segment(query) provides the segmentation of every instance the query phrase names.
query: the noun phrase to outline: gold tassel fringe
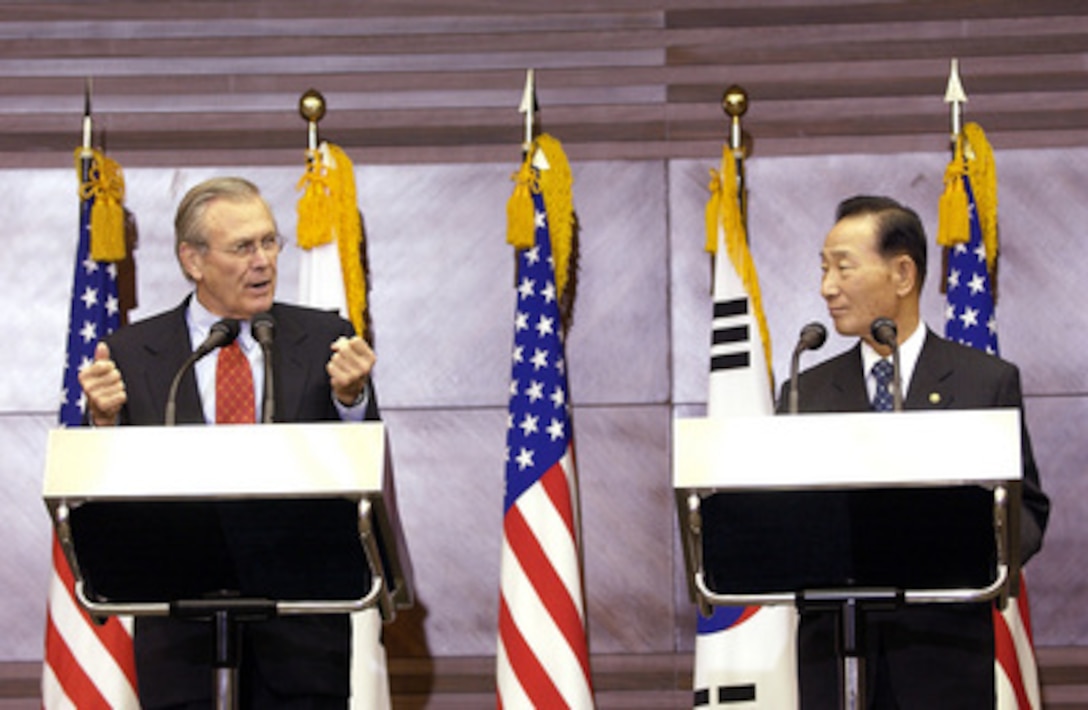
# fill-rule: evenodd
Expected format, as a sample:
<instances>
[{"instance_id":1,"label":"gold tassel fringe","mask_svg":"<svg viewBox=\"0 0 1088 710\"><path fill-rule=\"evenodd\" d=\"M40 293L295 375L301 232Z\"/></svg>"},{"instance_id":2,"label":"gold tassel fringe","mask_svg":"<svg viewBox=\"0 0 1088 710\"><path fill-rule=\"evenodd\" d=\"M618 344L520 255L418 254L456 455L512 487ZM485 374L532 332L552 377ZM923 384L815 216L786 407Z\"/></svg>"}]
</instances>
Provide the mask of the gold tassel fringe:
<instances>
[{"instance_id":1,"label":"gold tassel fringe","mask_svg":"<svg viewBox=\"0 0 1088 710\"><path fill-rule=\"evenodd\" d=\"M361 259L362 242L364 238L357 200L353 163L342 149L332 143L324 143L320 148L307 152L307 169L296 188L304 191L298 203L297 244L307 250L336 241L339 255L349 318L359 335L366 336L367 286Z\"/></svg>"},{"instance_id":2,"label":"gold tassel fringe","mask_svg":"<svg viewBox=\"0 0 1088 710\"><path fill-rule=\"evenodd\" d=\"M988 270L993 274L999 249L997 222L997 178L992 149L981 127L976 123L967 123L957 140L953 158L946 170L944 181L944 192L939 200L937 243L945 248L968 242L970 235L967 195L963 183L964 174L970 178L986 253Z\"/></svg>"},{"instance_id":3,"label":"gold tassel fringe","mask_svg":"<svg viewBox=\"0 0 1088 710\"><path fill-rule=\"evenodd\" d=\"M82 182L82 166L83 148L75 150L75 161L77 172L80 176L80 200L94 199L90 217L90 254L92 259L102 262L120 262L126 258L124 201L125 193L124 177L120 165L97 150L92 151L91 165L87 182Z\"/></svg>"},{"instance_id":4,"label":"gold tassel fringe","mask_svg":"<svg viewBox=\"0 0 1088 710\"><path fill-rule=\"evenodd\" d=\"M555 267L557 296L562 299L570 279L575 221L572 190L573 178L568 160L559 141L548 134L541 134L534 141L517 173L511 176L516 185L507 205L507 241L518 250L533 246L535 226L532 194L543 194L551 237L552 254ZM531 165L537 150L541 151L549 167L545 170L536 170Z\"/></svg>"}]
</instances>

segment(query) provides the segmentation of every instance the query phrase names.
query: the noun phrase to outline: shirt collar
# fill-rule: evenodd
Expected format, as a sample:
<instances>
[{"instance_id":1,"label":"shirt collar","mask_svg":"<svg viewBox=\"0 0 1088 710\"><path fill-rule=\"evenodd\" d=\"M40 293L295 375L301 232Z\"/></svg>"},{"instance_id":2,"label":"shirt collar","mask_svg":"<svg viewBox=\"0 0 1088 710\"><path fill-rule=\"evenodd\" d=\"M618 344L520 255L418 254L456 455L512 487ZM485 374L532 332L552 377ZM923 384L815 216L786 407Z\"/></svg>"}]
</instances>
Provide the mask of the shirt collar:
<instances>
[{"instance_id":1,"label":"shirt collar","mask_svg":"<svg viewBox=\"0 0 1088 710\"><path fill-rule=\"evenodd\" d=\"M212 313L200 303L194 292L189 300L186 316L187 323L189 330L192 350L195 350L207 337L212 326L222 318ZM249 354L256 343L251 333L249 321L242 320L240 324L240 330L237 339L242 350Z\"/></svg>"},{"instance_id":2,"label":"shirt collar","mask_svg":"<svg viewBox=\"0 0 1088 710\"><path fill-rule=\"evenodd\" d=\"M915 329L907 339L899 345L900 361L900 379L902 383L904 398L908 392L913 373L925 341L927 328L920 319ZM879 360L884 359L867 341L861 340L861 348L863 373L866 378L870 378L873 365Z\"/></svg>"}]
</instances>

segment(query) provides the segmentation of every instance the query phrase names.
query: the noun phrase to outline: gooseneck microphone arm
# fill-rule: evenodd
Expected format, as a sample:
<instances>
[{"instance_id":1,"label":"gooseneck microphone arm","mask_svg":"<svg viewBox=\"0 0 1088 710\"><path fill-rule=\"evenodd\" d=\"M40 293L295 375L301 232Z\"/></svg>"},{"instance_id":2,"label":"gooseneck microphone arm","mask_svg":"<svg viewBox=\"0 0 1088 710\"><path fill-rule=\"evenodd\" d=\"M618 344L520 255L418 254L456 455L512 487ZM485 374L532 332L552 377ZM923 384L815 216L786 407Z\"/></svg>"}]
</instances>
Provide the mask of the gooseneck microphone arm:
<instances>
[{"instance_id":1,"label":"gooseneck microphone arm","mask_svg":"<svg viewBox=\"0 0 1088 710\"><path fill-rule=\"evenodd\" d=\"M893 411L902 411L903 403L900 361L900 353L898 343L897 326L891 318L881 317L874 320L871 325L871 333L875 341L890 348L892 353L893 375L892 387L893 403Z\"/></svg>"},{"instance_id":2,"label":"gooseneck microphone arm","mask_svg":"<svg viewBox=\"0 0 1088 710\"><path fill-rule=\"evenodd\" d=\"M274 389L272 344L274 339L275 327L275 320L269 312L263 312L254 316L251 321L251 331L254 337L261 346L263 355L263 372L262 423L272 423L274 419L275 402Z\"/></svg>"},{"instance_id":3,"label":"gooseneck microphone arm","mask_svg":"<svg viewBox=\"0 0 1088 710\"><path fill-rule=\"evenodd\" d=\"M176 422L176 397L182 377L195 363L216 348L229 344L235 340L240 330L240 323L234 319L223 319L213 324L206 339L189 356L176 373L171 383L164 412L164 425L169 426L174 426Z\"/></svg>"},{"instance_id":4,"label":"gooseneck microphone arm","mask_svg":"<svg viewBox=\"0 0 1088 710\"><path fill-rule=\"evenodd\" d=\"M827 332L825 326L818 322L810 322L802 328L799 338L791 357L790 376L790 384L788 398L788 414L798 414L799 400L799 388L798 381L800 357L803 351L819 349L826 342Z\"/></svg>"}]
</instances>

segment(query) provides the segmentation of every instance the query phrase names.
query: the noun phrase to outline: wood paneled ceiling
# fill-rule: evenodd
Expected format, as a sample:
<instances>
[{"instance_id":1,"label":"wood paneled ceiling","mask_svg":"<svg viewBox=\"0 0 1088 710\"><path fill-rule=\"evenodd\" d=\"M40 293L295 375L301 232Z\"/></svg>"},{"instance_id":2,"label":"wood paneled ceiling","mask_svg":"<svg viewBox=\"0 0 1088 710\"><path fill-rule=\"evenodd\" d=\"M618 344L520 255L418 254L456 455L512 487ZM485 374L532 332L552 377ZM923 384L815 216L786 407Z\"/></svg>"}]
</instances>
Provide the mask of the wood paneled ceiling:
<instances>
[{"instance_id":1,"label":"wood paneled ceiling","mask_svg":"<svg viewBox=\"0 0 1088 710\"><path fill-rule=\"evenodd\" d=\"M310 87L323 92L329 108L320 135L345 147L356 160L376 164L515 160L524 126L517 110L527 68L535 68L542 125L563 142L573 160L715 156L728 131L720 96L730 83L745 86L751 101L743 126L753 136L756 156L945 149L950 115L943 98L951 58L957 57L969 100L965 117L981 122L996 148L1083 146L1088 134L1088 4L1082 0L487 0L306 0L68 1L28 0L0 4L0 167L65 167L79 138L85 77L92 77L96 139L127 166L298 164L306 142L306 125L297 112L299 96Z\"/></svg>"}]
</instances>

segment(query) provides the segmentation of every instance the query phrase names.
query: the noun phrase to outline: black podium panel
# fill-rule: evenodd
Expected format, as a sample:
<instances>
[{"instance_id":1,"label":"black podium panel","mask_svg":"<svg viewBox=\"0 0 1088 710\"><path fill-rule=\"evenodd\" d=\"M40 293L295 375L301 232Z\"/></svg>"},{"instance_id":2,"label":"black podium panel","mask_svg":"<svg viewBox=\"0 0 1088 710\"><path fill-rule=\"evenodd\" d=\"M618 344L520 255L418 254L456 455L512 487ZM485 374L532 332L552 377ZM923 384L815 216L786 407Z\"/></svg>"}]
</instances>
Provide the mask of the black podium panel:
<instances>
[{"instance_id":1,"label":"black podium panel","mask_svg":"<svg viewBox=\"0 0 1088 710\"><path fill-rule=\"evenodd\" d=\"M702 501L703 558L707 588L718 594L751 594L819 589L873 588L924 589L983 588L994 580L997 556L993 522L993 493L984 487L968 485L937 488L882 488L726 493L713 494Z\"/></svg>"},{"instance_id":2,"label":"black podium panel","mask_svg":"<svg viewBox=\"0 0 1088 710\"><path fill-rule=\"evenodd\" d=\"M371 587L371 575L359 536L359 504L346 499L221 500L217 501L88 501L72 508L70 517L75 549L83 575L87 598L96 602L133 603L206 599L227 596L285 601L348 600L364 598Z\"/></svg>"}]
</instances>

